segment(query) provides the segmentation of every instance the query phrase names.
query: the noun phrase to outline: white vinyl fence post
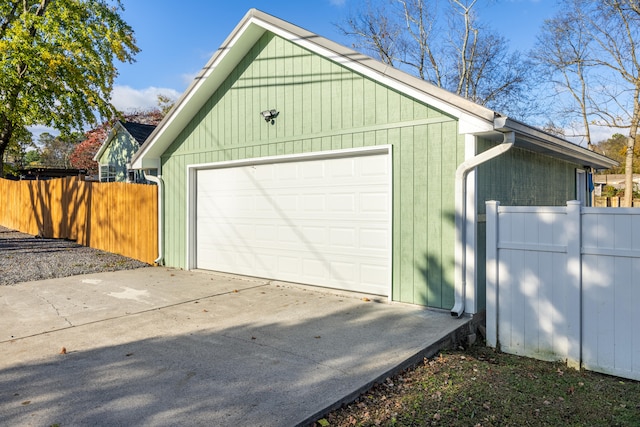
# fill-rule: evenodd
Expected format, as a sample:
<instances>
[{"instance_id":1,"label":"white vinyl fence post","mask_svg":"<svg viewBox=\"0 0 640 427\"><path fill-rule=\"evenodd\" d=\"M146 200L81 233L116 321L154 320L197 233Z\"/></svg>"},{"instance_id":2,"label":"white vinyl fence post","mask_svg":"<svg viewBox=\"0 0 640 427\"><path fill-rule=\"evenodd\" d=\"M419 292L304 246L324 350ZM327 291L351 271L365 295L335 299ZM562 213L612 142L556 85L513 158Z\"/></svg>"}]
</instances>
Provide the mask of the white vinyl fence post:
<instances>
[{"instance_id":1,"label":"white vinyl fence post","mask_svg":"<svg viewBox=\"0 0 640 427\"><path fill-rule=\"evenodd\" d=\"M486 335L487 345L495 348L498 343L498 311L499 307L498 302L499 283L498 240L498 209L500 205L498 201L487 201L486 204Z\"/></svg>"},{"instance_id":2,"label":"white vinyl fence post","mask_svg":"<svg viewBox=\"0 0 640 427\"><path fill-rule=\"evenodd\" d=\"M581 313L582 309L581 296L582 279L581 256L582 237L581 234L581 202L577 201L567 201L567 207L566 224L565 228L568 237L567 242L567 277L566 302L567 312L565 313L567 322L567 340L568 344L567 353L567 366L579 369L581 361Z\"/></svg>"}]
</instances>

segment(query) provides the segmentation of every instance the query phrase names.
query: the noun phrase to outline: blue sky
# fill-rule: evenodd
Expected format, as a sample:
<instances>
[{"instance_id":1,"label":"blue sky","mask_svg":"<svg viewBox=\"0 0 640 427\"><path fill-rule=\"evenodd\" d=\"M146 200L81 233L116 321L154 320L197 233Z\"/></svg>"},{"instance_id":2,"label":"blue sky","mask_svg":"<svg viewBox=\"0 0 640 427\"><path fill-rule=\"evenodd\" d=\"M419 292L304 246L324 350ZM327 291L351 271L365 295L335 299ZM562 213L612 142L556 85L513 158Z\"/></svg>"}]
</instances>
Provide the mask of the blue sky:
<instances>
[{"instance_id":1,"label":"blue sky","mask_svg":"<svg viewBox=\"0 0 640 427\"><path fill-rule=\"evenodd\" d=\"M155 106L157 92L176 97L184 91L193 77L208 60L250 8L254 7L325 37L349 46L352 42L340 34L335 24L343 22L359 3L359 0L272 0L264 3L245 0L222 1L218 0L156 0L152 2L137 0L122 0L125 10L123 17L134 29L140 51L134 64L119 64L119 74L112 99L117 108L124 111L147 108ZM510 41L511 47L525 51L533 46L538 30L544 19L551 17L556 9L556 0L480 0L479 16Z\"/></svg>"}]
</instances>

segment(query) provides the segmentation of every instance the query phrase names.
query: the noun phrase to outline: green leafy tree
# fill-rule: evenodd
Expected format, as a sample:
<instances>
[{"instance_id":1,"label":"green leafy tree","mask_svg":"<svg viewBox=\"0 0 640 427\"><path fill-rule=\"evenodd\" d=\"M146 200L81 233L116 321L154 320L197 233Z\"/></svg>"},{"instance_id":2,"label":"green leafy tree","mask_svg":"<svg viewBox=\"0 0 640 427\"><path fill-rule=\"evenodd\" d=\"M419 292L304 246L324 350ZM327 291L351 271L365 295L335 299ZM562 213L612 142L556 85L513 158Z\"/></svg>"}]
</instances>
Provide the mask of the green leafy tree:
<instances>
[{"instance_id":1,"label":"green leafy tree","mask_svg":"<svg viewBox=\"0 0 640 427\"><path fill-rule=\"evenodd\" d=\"M620 166L607 170L603 173L614 174L625 174L625 165L627 146L627 137L619 133L616 133L606 140L599 142L595 147L595 151L619 162ZM633 173L640 173L640 144L636 144L633 165Z\"/></svg>"},{"instance_id":2,"label":"green leafy tree","mask_svg":"<svg viewBox=\"0 0 640 427\"><path fill-rule=\"evenodd\" d=\"M116 109L108 102L116 74L115 61L131 62L138 51L131 27L118 15L124 8L119 0L5 0L0 3L0 161L4 160L4 154L11 143L15 132L28 126L38 124L54 127L64 135L80 129L87 123L95 123L99 121L98 117L112 117Z\"/></svg>"},{"instance_id":3,"label":"green leafy tree","mask_svg":"<svg viewBox=\"0 0 640 427\"><path fill-rule=\"evenodd\" d=\"M159 94L158 96L157 94L157 104L160 114L161 112L162 117L166 116L168 113L173 107L175 103L175 100L174 100L168 96L163 94Z\"/></svg>"},{"instance_id":4,"label":"green leafy tree","mask_svg":"<svg viewBox=\"0 0 640 427\"><path fill-rule=\"evenodd\" d=\"M67 135L54 136L48 133L41 133L38 144L41 146L40 162L42 166L54 168L67 168L71 167L70 157L76 147L84 137L81 133L75 133Z\"/></svg>"},{"instance_id":5,"label":"green leafy tree","mask_svg":"<svg viewBox=\"0 0 640 427\"><path fill-rule=\"evenodd\" d=\"M31 166L29 165L39 164L41 160L41 156L40 152L36 149L28 150L25 154L25 166Z\"/></svg>"}]
</instances>

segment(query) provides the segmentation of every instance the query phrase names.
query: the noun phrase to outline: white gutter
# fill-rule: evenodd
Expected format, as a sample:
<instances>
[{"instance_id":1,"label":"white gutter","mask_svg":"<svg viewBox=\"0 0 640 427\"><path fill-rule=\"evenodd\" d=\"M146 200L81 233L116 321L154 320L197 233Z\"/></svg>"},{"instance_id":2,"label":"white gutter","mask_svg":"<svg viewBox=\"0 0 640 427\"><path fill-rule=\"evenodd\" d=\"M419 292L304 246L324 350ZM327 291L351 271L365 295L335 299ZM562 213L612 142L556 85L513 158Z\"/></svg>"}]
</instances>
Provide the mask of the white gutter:
<instances>
[{"instance_id":1,"label":"white gutter","mask_svg":"<svg viewBox=\"0 0 640 427\"><path fill-rule=\"evenodd\" d=\"M163 201L164 185L162 177L159 173L158 176L148 175L144 169L143 174L145 179L152 182L156 183L158 187L158 197L157 220L158 224L157 228L158 242L158 257L153 262L159 265L162 265L164 260L164 254L163 211Z\"/></svg>"},{"instance_id":2,"label":"white gutter","mask_svg":"<svg viewBox=\"0 0 640 427\"><path fill-rule=\"evenodd\" d=\"M467 242L466 235L467 187L466 179L469 172L481 164L501 155L513 147L515 140L515 132L505 132L503 135L503 143L465 161L456 168L455 181L455 282L455 301L454 306L451 310L451 316L461 317L464 314L466 294L466 246Z\"/></svg>"}]
</instances>

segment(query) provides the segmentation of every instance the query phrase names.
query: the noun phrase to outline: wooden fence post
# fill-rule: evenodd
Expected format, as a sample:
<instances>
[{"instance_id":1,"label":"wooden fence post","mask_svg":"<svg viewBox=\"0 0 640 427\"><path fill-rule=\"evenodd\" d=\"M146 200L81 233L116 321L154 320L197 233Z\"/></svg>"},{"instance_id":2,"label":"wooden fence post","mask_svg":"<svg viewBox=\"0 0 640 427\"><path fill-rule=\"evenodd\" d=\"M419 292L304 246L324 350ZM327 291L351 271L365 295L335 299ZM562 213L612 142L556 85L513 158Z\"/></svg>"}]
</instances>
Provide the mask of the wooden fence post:
<instances>
[{"instance_id":1,"label":"wooden fence post","mask_svg":"<svg viewBox=\"0 0 640 427\"><path fill-rule=\"evenodd\" d=\"M487 201L486 204L486 335L487 345L495 348L498 344L498 311L499 307L498 302L499 267L498 256L498 209L500 205L498 201Z\"/></svg>"},{"instance_id":2,"label":"wooden fence post","mask_svg":"<svg viewBox=\"0 0 640 427\"><path fill-rule=\"evenodd\" d=\"M567 366L579 369L581 361L581 348L582 344L581 329L582 308L581 293L582 284L581 251L582 244L581 209L581 203L578 201L568 201L565 229L567 233L567 275L566 302L567 340L568 344L567 355Z\"/></svg>"}]
</instances>

